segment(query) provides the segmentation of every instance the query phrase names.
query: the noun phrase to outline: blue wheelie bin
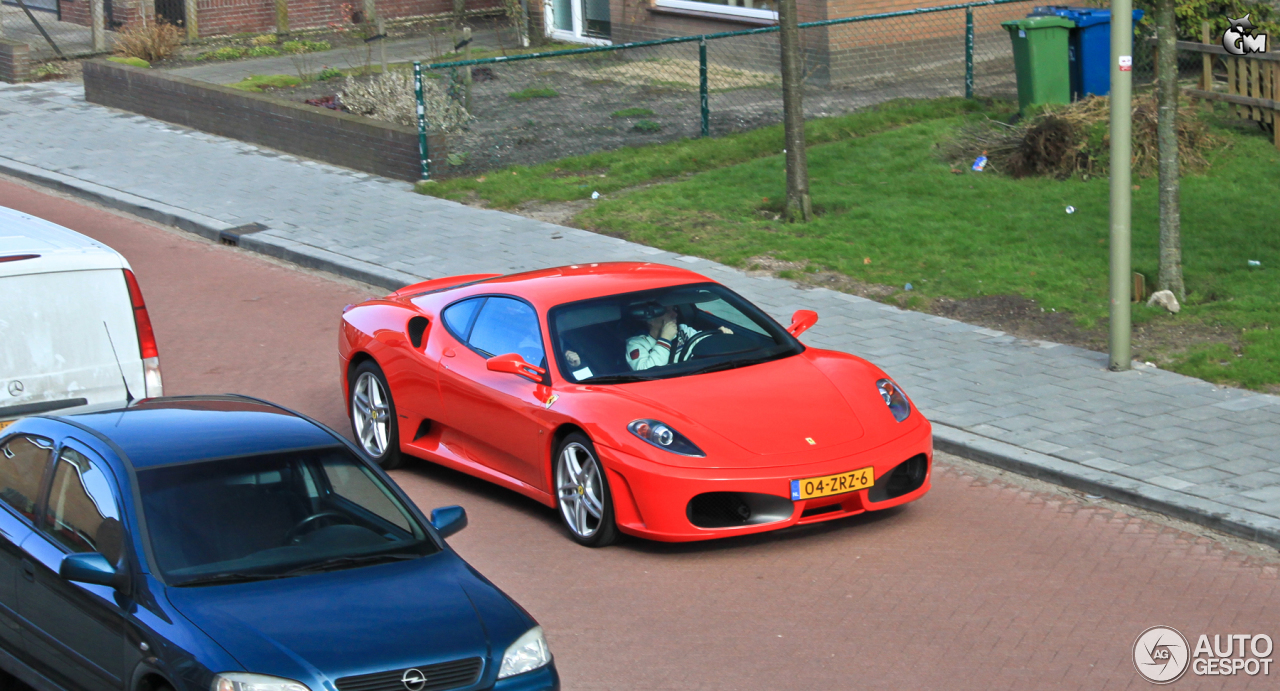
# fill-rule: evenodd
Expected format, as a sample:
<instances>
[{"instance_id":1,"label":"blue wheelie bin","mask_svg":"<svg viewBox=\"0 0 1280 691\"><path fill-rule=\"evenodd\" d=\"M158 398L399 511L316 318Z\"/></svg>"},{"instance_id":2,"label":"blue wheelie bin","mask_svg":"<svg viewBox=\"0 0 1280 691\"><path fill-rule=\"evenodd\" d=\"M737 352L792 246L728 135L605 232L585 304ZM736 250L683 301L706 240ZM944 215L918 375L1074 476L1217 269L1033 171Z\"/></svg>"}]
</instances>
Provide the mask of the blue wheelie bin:
<instances>
[{"instance_id":1,"label":"blue wheelie bin","mask_svg":"<svg viewBox=\"0 0 1280 691\"><path fill-rule=\"evenodd\" d=\"M1088 95L1106 96L1109 92L1110 82L1110 31L1111 13L1109 9L1061 6L1043 6L1034 8L1028 16L1058 16L1073 21L1077 27L1070 32L1068 56L1071 85L1071 97L1074 102ZM1133 10L1133 21L1135 25L1144 15L1143 10Z\"/></svg>"}]
</instances>

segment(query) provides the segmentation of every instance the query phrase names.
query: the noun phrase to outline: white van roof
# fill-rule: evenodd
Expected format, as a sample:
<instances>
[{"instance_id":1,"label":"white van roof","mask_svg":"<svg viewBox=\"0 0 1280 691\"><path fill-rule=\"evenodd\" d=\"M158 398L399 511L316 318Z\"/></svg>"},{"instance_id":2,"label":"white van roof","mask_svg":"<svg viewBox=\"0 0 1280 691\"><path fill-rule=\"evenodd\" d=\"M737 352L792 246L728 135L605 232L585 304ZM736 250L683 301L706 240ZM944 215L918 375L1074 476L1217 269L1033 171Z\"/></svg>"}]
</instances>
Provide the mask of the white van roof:
<instances>
[{"instance_id":1,"label":"white van roof","mask_svg":"<svg viewBox=\"0 0 1280 691\"><path fill-rule=\"evenodd\" d=\"M40 273L110 269L128 269L129 265L122 255L109 247L84 235L45 220L8 208L0 207L0 277ZM38 255L27 259L4 261L5 258L20 255Z\"/></svg>"}]
</instances>

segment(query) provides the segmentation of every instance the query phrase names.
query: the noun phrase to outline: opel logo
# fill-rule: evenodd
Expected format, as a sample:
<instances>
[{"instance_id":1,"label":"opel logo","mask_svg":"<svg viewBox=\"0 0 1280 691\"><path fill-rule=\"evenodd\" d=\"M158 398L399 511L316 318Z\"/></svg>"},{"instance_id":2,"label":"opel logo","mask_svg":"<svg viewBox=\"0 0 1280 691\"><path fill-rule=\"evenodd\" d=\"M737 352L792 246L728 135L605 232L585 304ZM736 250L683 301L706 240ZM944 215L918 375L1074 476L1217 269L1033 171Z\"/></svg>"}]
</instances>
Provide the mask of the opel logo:
<instances>
[{"instance_id":1,"label":"opel logo","mask_svg":"<svg viewBox=\"0 0 1280 691\"><path fill-rule=\"evenodd\" d=\"M408 691L419 691L425 687L427 680L423 672L415 668L409 668L403 674L401 680L403 684Z\"/></svg>"}]
</instances>

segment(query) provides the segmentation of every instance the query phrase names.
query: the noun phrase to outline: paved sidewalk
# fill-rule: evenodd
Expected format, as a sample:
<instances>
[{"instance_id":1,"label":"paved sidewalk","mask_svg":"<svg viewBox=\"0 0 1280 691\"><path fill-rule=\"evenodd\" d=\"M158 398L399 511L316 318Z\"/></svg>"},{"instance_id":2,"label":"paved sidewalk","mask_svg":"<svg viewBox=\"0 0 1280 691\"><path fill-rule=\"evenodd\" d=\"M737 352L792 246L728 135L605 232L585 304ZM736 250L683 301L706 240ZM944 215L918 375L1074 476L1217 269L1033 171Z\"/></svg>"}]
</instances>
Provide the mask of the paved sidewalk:
<instances>
[{"instance_id":1,"label":"paved sidewalk","mask_svg":"<svg viewBox=\"0 0 1280 691\"><path fill-rule=\"evenodd\" d=\"M642 260L686 266L730 286L785 323L796 308L816 309L822 319L803 339L813 346L845 350L871 359L897 379L934 424L938 448L1280 546L1280 397L1225 388L1150 367L1111 374L1106 355L1058 344L1020 340L1000 332L772 278L751 276L732 268L599 235L410 193L409 185L313 162L85 103L78 83L0 86L0 170L209 236L257 222L269 229L241 237L240 246L393 288L420 278L475 272L508 272L591 261Z\"/></svg>"}]
</instances>

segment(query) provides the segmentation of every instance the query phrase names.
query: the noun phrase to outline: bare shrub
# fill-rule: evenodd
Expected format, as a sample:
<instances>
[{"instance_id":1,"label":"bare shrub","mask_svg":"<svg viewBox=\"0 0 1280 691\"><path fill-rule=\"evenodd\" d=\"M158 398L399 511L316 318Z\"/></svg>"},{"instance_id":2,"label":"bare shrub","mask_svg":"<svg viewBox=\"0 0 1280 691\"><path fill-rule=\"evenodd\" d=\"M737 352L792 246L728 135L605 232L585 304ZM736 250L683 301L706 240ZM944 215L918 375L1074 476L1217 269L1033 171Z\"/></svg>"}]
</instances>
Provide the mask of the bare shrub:
<instances>
[{"instance_id":1,"label":"bare shrub","mask_svg":"<svg viewBox=\"0 0 1280 691\"><path fill-rule=\"evenodd\" d=\"M175 54L181 44L183 33L180 28L163 20L158 20L148 23L131 23L122 28L116 35L116 53L123 56L139 58L151 62L165 59Z\"/></svg>"},{"instance_id":2,"label":"bare shrub","mask_svg":"<svg viewBox=\"0 0 1280 691\"><path fill-rule=\"evenodd\" d=\"M417 126L416 103L413 74L402 70L394 70L387 73L359 79L347 76L341 96L342 103L350 112L407 126ZM428 126L446 132L455 132L472 118L461 104L449 97L436 81L424 77L423 86L426 118Z\"/></svg>"}]
</instances>

